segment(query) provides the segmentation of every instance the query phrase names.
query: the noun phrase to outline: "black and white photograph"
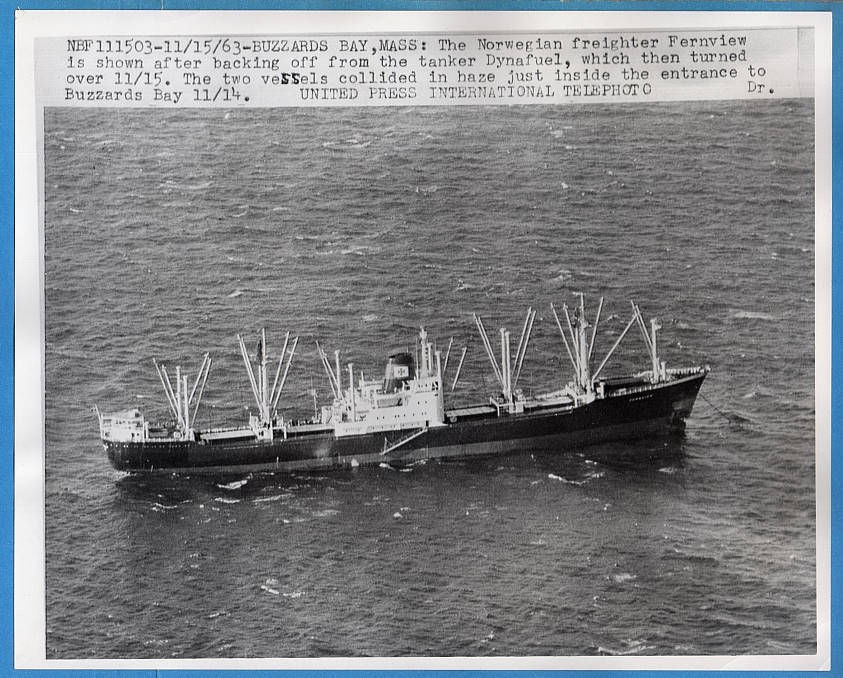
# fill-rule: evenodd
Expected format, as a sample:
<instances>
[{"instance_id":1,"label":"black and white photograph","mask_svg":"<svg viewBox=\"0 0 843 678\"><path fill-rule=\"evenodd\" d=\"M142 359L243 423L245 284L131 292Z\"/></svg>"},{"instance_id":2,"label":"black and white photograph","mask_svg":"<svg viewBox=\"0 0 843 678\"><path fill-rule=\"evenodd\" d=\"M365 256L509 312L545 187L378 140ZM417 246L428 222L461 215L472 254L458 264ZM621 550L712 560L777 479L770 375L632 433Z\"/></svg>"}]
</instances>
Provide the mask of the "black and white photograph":
<instances>
[{"instance_id":1,"label":"black and white photograph","mask_svg":"<svg viewBox=\"0 0 843 678\"><path fill-rule=\"evenodd\" d=\"M52 106L43 107L44 640L47 660L186 660L364 658L554 658L561 669L566 658L809 656L818 654L816 327L816 117L814 97L633 103L163 108Z\"/></svg>"}]
</instances>

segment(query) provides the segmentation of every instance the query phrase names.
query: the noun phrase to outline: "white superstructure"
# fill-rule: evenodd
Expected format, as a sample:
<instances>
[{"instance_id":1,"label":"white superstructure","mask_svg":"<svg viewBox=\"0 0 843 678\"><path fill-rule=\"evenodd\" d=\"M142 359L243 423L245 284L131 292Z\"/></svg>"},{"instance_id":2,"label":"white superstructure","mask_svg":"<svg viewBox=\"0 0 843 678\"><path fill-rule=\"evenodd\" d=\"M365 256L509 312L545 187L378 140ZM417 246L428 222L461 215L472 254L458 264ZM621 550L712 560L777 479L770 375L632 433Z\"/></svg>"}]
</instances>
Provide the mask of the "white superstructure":
<instances>
[{"instance_id":1,"label":"white superstructure","mask_svg":"<svg viewBox=\"0 0 843 678\"><path fill-rule=\"evenodd\" d=\"M423 430L445 424L441 352L435 351L423 327L419 335L419 362L417 371L412 361L396 363L391 358L384 380L366 380L359 374L356 387L353 363L348 365L348 386L344 391L341 387L342 380L337 369L334 373L323 353L323 363L331 375L331 381L335 389L335 397L330 410L330 422L337 437L384 431L411 429Z\"/></svg>"}]
</instances>

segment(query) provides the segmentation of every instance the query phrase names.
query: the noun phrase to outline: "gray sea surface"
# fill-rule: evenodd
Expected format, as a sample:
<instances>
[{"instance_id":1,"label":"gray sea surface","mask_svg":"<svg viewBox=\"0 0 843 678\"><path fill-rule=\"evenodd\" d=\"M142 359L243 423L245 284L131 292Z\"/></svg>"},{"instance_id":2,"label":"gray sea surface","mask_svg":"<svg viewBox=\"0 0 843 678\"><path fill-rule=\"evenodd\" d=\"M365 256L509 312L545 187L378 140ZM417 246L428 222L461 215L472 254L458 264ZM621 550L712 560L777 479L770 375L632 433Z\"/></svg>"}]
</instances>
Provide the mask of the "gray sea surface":
<instances>
[{"instance_id":1,"label":"gray sea surface","mask_svg":"<svg viewBox=\"0 0 843 678\"><path fill-rule=\"evenodd\" d=\"M648 105L246 110L133 110L49 109L45 117L46 481L46 642L48 658L814 654L816 650L813 106L812 100ZM374 377L390 352L411 345L421 324L443 349L450 337L469 350L453 403L483 401L495 386L470 313L518 334L528 304L539 310L520 384L530 393L560 387L571 375L549 306L574 303L582 290L592 318L600 295L607 297L594 352L600 360L630 318L630 298L662 323L661 347L668 366L711 365L684 437L469 461L352 469L336 473L221 477L133 477L111 470L98 438L94 404L106 411L139 406L152 420L168 414L152 358L196 372L205 350L215 358L199 417L199 426L244 422L252 399L234 335L241 332L252 348L265 325L274 357L287 330L302 338L281 402L290 418L312 413L311 388L325 405L331 393L315 352L314 339ZM606 370L617 374L649 367L640 336L631 334Z\"/></svg>"}]
</instances>

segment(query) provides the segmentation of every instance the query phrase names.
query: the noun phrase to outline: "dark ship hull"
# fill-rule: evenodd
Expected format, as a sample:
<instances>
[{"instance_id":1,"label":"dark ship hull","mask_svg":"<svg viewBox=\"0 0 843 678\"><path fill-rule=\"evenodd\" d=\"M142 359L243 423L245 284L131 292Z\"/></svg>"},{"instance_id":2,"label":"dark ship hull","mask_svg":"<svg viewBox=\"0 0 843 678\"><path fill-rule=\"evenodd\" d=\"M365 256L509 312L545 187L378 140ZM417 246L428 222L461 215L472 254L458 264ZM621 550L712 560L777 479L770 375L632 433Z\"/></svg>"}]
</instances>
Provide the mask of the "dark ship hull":
<instances>
[{"instance_id":1,"label":"dark ship hull","mask_svg":"<svg viewBox=\"0 0 843 678\"><path fill-rule=\"evenodd\" d=\"M196 440L184 441L173 440L134 442L103 441L110 461L117 470L130 472L199 473L216 474L254 472L283 472L386 463L404 464L432 458L484 456L536 450L551 450L563 454L578 452L583 446L682 432L708 369L701 367L675 371L669 380L653 384L643 377L605 381L602 396L581 404L562 404L530 400L522 412L512 413L487 405L447 411L444 425L337 436L332 429L311 426L274 431L273 440L259 441L247 428L221 439L199 434Z\"/></svg>"}]
</instances>

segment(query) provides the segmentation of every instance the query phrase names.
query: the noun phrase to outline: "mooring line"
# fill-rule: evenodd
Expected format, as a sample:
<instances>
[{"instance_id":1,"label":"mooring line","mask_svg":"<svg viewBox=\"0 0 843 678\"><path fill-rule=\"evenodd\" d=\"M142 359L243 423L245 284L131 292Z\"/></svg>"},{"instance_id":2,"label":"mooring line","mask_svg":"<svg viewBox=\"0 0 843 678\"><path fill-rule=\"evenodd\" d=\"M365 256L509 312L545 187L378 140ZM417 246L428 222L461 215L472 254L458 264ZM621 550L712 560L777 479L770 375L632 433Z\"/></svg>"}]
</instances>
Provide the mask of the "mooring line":
<instances>
[{"instance_id":1,"label":"mooring line","mask_svg":"<svg viewBox=\"0 0 843 678\"><path fill-rule=\"evenodd\" d=\"M698 393L698 397L705 401L715 412L719 414L730 423L739 423L739 417L731 416L722 411L701 393Z\"/></svg>"}]
</instances>

